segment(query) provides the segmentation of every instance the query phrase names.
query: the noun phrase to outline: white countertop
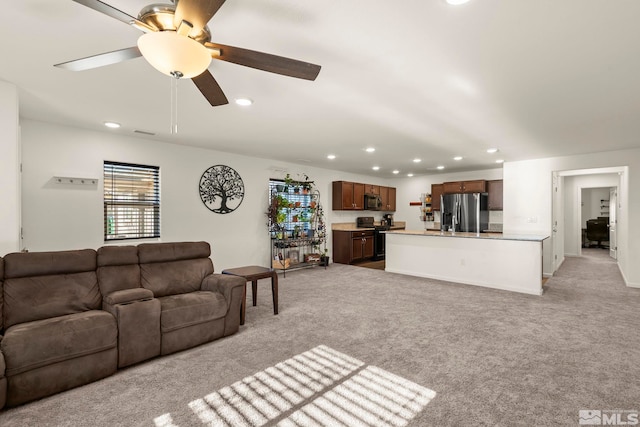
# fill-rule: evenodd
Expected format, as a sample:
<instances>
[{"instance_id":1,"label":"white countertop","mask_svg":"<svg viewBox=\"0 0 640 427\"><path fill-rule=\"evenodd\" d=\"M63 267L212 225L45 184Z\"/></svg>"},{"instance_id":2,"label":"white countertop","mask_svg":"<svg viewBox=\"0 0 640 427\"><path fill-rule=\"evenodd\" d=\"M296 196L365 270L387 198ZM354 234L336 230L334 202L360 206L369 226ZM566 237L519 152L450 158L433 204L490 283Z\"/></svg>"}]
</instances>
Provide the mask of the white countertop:
<instances>
[{"instance_id":1,"label":"white countertop","mask_svg":"<svg viewBox=\"0 0 640 427\"><path fill-rule=\"evenodd\" d=\"M433 231L423 230L389 230L384 233L391 234L414 235L424 236L439 237L468 238L483 239L508 240L527 241L541 242L550 236L538 235L521 235L497 233L480 233L458 232Z\"/></svg>"}]
</instances>

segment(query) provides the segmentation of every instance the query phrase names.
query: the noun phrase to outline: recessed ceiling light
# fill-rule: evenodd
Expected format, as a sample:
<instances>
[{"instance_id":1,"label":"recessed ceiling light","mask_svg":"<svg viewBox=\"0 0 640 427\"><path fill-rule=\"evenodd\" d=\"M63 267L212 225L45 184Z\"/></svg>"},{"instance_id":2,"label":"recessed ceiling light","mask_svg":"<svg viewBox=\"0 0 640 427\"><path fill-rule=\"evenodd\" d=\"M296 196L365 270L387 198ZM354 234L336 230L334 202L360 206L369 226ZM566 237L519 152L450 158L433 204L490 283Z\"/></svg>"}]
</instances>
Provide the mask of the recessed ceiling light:
<instances>
[{"instance_id":1,"label":"recessed ceiling light","mask_svg":"<svg viewBox=\"0 0 640 427\"><path fill-rule=\"evenodd\" d=\"M375 152L375 148L371 147L367 147L365 151L369 153Z\"/></svg>"},{"instance_id":2,"label":"recessed ceiling light","mask_svg":"<svg viewBox=\"0 0 640 427\"><path fill-rule=\"evenodd\" d=\"M242 106L249 106L253 104L253 102L251 99L247 98L237 98L235 101L236 104Z\"/></svg>"},{"instance_id":3,"label":"recessed ceiling light","mask_svg":"<svg viewBox=\"0 0 640 427\"><path fill-rule=\"evenodd\" d=\"M421 159L419 158L414 158L413 161L415 163L420 163L421 161Z\"/></svg>"},{"instance_id":4,"label":"recessed ceiling light","mask_svg":"<svg viewBox=\"0 0 640 427\"><path fill-rule=\"evenodd\" d=\"M504 160L502 159L498 159L494 162L499 163L504 163Z\"/></svg>"},{"instance_id":5,"label":"recessed ceiling light","mask_svg":"<svg viewBox=\"0 0 640 427\"><path fill-rule=\"evenodd\" d=\"M399 174L399 170L393 170L392 173L395 174Z\"/></svg>"},{"instance_id":6,"label":"recessed ceiling light","mask_svg":"<svg viewBox=\"0 0 640 427\"><path fill-rule=\"evenodd\" d=\"M445 166L441 165L438 165L437 168L438 170L442 170L445 169Z\"/></svg>"},{"instance_id":7,"label":"recessed ceiling light","mask_svg":"<svg viewBox=\"0 0 640 427\"><path fill-rule=\"evenodd\" d=\"M118 123L114 122L104 122L104 124L106 127L113 128L119 128L122 126Z\"/></svg>"},{"instance_id":8,"label":"recessed ceiling light","mask_svg":"<svg viewBox=\"0 0 640 427\"><path fill-rule=\"evenodd\" d=\"M328 159L332 160L336 158L336 156L332 154L328 154L330 155L327 155L327 159Z\"/></svg>"},{"instance_id":9,"label":"recessed ceiling light","mask_svg":"<svg viewBox=\"0 0 640 427\"><path fill-rule=\"evenodd\" d=\"M415 175L412 173L408 173L407 175L408 177L412 177Z\"/></svg>"},{"instance_id":10,"label":"recessed ceiling light","mask_svg":"<svg viewBox=\"0 0 640 427\"><path fill-rule=\"evenodd\" d=\"M468 2L470 0L446 0L446 4L447 3L451 5L460 5Z\"/></svg>"},{"instance_id":11,"label":"recessed ceiling light","mask_svg":"<svg viewBox=\"0 0 640 427\"><path fill-rule=\"evenodd\" d=\"M378 166L373 166L372 169L376 171L380 169L380 167Z\"/></svg>"},{"instance_id":12,"label":"recessed ceiling light","mask_svg":"<svg viewBox=\"0 0 640 427\"><path fill-rule=\"evenodd\" d=\"M453 158L455 161L459 161L463 159L463 157L461 156L457 156Z\"/></svg>"},{"instance_id":13,"label":"recessed ceiling light","mask_svg":"<svg viewBox=\"0 0 640 427\"><path fill-rule=\"evenodd\" d=\"M491 154L495 153L499 151L498 148L490 148L485 151L490 154Z\"/></svg>"}]
</instances>

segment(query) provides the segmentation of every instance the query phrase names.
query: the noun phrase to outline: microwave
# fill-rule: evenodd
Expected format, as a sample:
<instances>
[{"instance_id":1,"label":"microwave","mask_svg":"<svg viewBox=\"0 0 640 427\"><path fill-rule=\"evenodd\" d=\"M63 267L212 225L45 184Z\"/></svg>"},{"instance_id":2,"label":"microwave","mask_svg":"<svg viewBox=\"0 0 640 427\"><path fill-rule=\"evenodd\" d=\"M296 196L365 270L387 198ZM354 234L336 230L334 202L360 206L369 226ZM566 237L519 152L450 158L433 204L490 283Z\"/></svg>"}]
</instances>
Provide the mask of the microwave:
<instances>
[{"instance_id":1,"label":"microwave","mask_svg":"<svg viewBox=\"0 0 640 427\"><path fill-rule=\"evenodd\" d=\"M364 199L364 206L365 210L380 210L382 207L382 201L380 196L375 194L365 194Z\"/></svg>"}]
</instances>

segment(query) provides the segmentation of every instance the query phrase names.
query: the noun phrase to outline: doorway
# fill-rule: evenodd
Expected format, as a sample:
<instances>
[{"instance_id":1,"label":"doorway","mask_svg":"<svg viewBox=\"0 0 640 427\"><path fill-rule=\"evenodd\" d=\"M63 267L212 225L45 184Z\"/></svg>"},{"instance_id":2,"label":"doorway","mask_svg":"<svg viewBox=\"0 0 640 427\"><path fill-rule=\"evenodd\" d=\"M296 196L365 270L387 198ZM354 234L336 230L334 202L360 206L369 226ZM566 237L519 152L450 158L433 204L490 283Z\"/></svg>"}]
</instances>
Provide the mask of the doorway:
<instances>
[{"instance_id":1,"label":"doorway","mask_svg":"<svg viewBox=\"0 0 640 427\"><path fill-rule=\"evenodd\" d=\"M612 187L581 187L580 196L580 223L582 234L582 241L581 248L585 248L596 247L601 249L605 249L612 258L616 259L615 225L616 221L615 210L617 203L617 186ZM614 184L617 179L617 175L613 175L608 181ZM608 180L603 175L602 182Z\"/></svg>"},{"instance_id":2,"label":"doorway","mask_svg":"<svg viewBox=\"0 0 640 427\"><path fill-rule=\"evenodd\" d=\"M589 216L608 218L609 228L608 236L609 246L606 254L617 260L623 257L627 243L621 230L626 229L627 191L625 186L628 166L606 168L574 170L553 172L554 197L552 199L552 219L553 223L552 246L553 272L555 273L566 256L582 256L583 238L583 230L587 225L582 223L583 199L583 189L598 188L603 188L602 197L597 197L598 209L593 215L590 211ZM599 207L606 204L604 200L608 200L608 212L602 213L606 209ZM613 231L610 226L613 220Z\"/></svg>"}]
</instances>

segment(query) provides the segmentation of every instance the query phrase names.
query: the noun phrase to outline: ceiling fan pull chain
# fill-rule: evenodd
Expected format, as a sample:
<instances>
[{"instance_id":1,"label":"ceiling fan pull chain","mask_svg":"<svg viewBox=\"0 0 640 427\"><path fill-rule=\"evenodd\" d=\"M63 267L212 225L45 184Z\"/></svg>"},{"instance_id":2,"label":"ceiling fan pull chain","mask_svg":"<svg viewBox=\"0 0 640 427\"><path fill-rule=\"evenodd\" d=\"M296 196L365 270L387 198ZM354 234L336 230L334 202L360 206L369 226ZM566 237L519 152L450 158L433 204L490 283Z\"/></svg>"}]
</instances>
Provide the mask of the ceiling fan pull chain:
<instances>
[{"instance_id":1,"label":"ceiling fan pull chain","mask_svg":"<svg viewBox=\"0 0 640 427\"><path fill-rule=\"evenodd\" d=\"M178 87L177 87L179 78L175 77L170 77L171 82L171 86L170 90L171 98L170 102L171 108L170 127L171 134L177 134L178 132Z\"/></svg>"}]
</instances>

